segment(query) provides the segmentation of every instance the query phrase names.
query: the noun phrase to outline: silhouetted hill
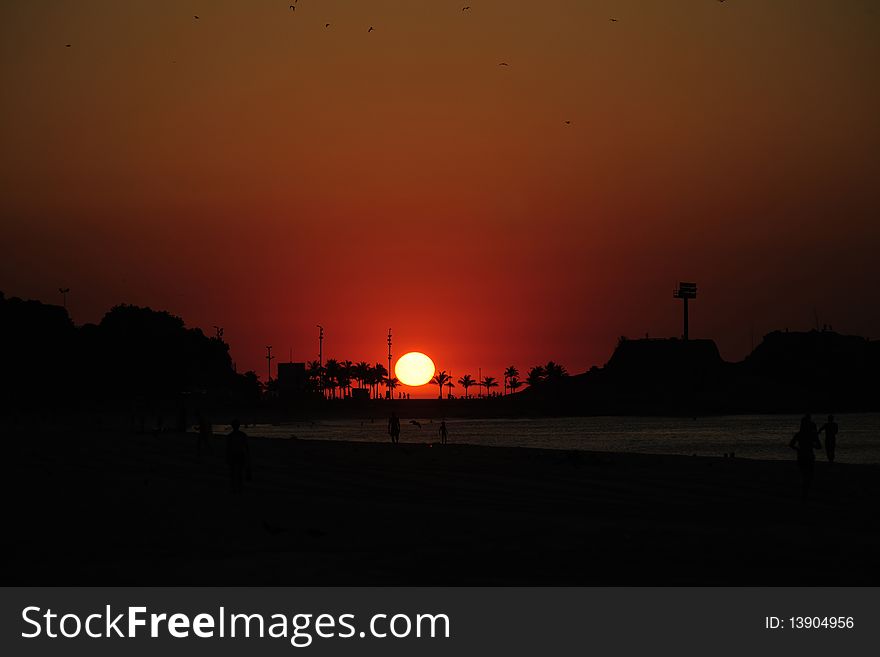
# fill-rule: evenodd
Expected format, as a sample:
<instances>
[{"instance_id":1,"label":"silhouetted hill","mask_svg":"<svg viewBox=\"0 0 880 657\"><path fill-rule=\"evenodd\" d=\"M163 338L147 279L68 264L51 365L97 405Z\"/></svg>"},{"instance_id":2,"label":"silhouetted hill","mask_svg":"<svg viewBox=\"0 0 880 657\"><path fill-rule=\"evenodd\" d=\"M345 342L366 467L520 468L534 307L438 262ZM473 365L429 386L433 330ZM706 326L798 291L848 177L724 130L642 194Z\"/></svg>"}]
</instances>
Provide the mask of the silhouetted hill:
<instances>
[{"instance_id":1,"label":"silhouetted hill","mask_svg":"<svg viewBox=\"0 0 880 657\"><path fill-rule=\"evenodd\" d=\"M726 363L712 340L646 339L622 339L604 367L562 379L553 386L534 386L517 395L521 401L506 400L507 406L524 405L536 412L545 409L564 414L691 414L757 412L803 412L807 410L879 410L880 401L880 343L855 336L848 336L829 331L773 332L742 362Z\"/></svg>"},{"instance_id":2,"label":"silhouetted hill","mask_svg":"<svg viewBox=\"0 0 880 657\"><path fill-rule=\"evenodd\" d=\"M182 319L166 312L122 304L110 310L98 324L75 327L63 307L6 297L0 293L0 311L3 401L15 408L82 401L149 399L171 399L186 393L252 402L259 394L256 377L235 374L226 342L206 337L200 329L187 328Z\"/></svg>"}]
</instances>

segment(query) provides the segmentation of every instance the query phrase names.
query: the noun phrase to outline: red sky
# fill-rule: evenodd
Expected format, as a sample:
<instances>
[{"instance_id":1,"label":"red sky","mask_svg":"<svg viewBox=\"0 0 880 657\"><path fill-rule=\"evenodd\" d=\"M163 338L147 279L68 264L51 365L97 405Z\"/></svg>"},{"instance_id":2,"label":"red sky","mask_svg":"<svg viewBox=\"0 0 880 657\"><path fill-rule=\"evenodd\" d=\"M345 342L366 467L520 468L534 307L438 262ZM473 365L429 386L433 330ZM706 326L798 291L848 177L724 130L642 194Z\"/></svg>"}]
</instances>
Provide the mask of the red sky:
<instances>
[{"instance_id":1,"label":"red sky","mask_svg":"<svg viewBox=\"0 0 880 657\"><path fill-rule=\"evenodd\" d=\"M809 328L818 319L838 329L878 337L880 148L880 7L868 0L716 0L474 1L465 13L460 2L300 0L294 13L285 2L82 1L4 2L0 7L0 240L0 288L7 294L60 302L59 286L71 287L70 306L76 322L96 321L114 303L127 302L171 310L196 327L223 326L239 367L265 373L264 344L300 361L317 357L317 322L326 326L325 356L384 362L386 328L395 329L395 354L421 349L456 377L558 359L574 372L605 362L619 335L678 335L681 309L670 295L677 280L696 280L701 290L692 312L692 336L716 338L725 358L742 358L754 336L776 328Z\"/></svg>"}]
</instances>

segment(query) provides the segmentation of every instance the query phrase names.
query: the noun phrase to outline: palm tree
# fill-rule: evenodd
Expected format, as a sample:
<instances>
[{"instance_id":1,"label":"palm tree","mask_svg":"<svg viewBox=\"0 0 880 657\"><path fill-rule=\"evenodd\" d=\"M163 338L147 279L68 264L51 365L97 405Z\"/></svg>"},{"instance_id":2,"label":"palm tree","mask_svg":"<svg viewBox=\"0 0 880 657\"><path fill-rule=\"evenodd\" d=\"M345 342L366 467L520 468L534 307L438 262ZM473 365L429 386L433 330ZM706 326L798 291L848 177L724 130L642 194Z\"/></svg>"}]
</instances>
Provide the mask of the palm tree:
<instances>
[{"instance_id":1,"label":"palm tree","mask_svg":"<svg viewBox=\"0 0 880 657\"><path fill-rule=\"evenodd\" d=\"M375 367L372 368L374 375L374 397L378 398L379 396L378 386L389 376L389 374L385 366L380 363L376 363Z\"/></svg>"},{"instance_id":2,"label":"palm tree","mask_svg":"<svg viewBox=\"0 0 880 657\"><path fill-rule=\"evenodd\" d=\"M360 388L364 387L370 368L367 362L361 361L353 366L352 371L352 376L358 383Z\"/></svg>"},{"instance_id":3,"label":"palm tree","mask_svg":"<svg viewBox=\"0 0 880 657\"><path fill-rule=\"evenodd\" d=\"M324 369L316 359L308 363L307 368L307 378L312 390L321 392L322 388Z\"/></svg>"},{"instance_id":4,"label":"palm tree","mask_svg":"<svg viewBox=\"0 0 880 657\"><path fill-rule=\"evenodd\" d=\"M383 382L387 386L391 392L391 397L394 398L394 392L400 383L397 377L386 377Z\"/></svg>"},{"instance_id":5,"label":"palm tree","mask_svg":"<svg viewBox=\"0 0 880 657\"><path fill-rule=\"evenodd\" d=\"M458 379L458 384L464 389L465 393L465 398L468 399L468 389L477 383L470 374L466 374Z\"/></svg>"},{"instance_id":6,"label":"palm tree","mask_svg":"<svg viewBox=\"0 0 880 657\"><path fill-rule=\"evenodd\" d=\"M555 382L568 376L568 373L565 367L553 361L549 361L544 367L545 373L545 380L552 382Z\"/></svg>"},{"instance_id":7,"label":"palm tree","mask_svg":"<svg viewBox=\"0 0 880 657\"><path fill-rule=\"evenodd\" d=\"M517 377L514 376L508 380L508 386L512 393L515 393L517 389L523 385L521 381L519 381Z\"/></svg>"},{"instance_id":8,"label":"palm tree","mask_svg":"<svg viewBox=\"0 0 880 657\"><path fill-rule=\"evenodd\" d=\"M336 397L336 389L339 384L341 369L339 362L335 359L328 359L325 364L325 386L329 388L331 396L334 400Z\"/></svg>"},{"instance_id":9,"label":"palm tree","mask_svg":"<svg viewBox=\"0 0 880 657\"><path fill-rule=\"evenodd\" d=\"M480 384L487 389L487 398L491 393L491 388L500 386L495 378L496 377L486 376Z\"/></svg>"},{"instance_id":10,"label":"palm tree","mask_svg":"<svg viewBox=\"0 0 880 657\"><path fill-rule=\"evenodd\" d=\"M455 386L455 384L450 376L450 379L444 384L447 389L447 399L450 399L451 391Z\"/></svg>"},{"instance_id":11,"label":"palm tree","mask_svg":"<svg viewBox=\"0 0 880 657\"><path fill-rule=\"evenodd\" d=\"M531 387L536 387L543 383L546 376L546 372L544 366L538 365L531 368L528 372L526 382Z\"/></svg>"},{"instance_id":12,"label":"palm tree","mask_svg":"<svg viewBox=\"0 0 880 657\"><path fill-rule=\"evenodd\" d=\"M518 369L515 366L511 365L504 372L503 378L504 382L504 394L507 395L508 382L510 379L518 377L519 373Z\"/></svg>"},{"instance_id":13,"label":"palm tree","mask_svg":"<svg viewBox=\"0 0 880 657\"><path fill-rule=\"evenodd\" d=\"M351 397L351 381L352 383L354 364L349 360L345 360L340 363L340 381L343 385L343 397Z\"/></svg>"},{"instance_id":14,"label":"palm tree","mask_svg":"<svg viewBox=\"0 0 880 657\"><path fill-rule=\"evenodd\" d=\"M443 399L443 386L450 380L450 376L444 371L438 371L432 379L430 383L439 386L439 399Z\"/></svg>"}]
</instances>

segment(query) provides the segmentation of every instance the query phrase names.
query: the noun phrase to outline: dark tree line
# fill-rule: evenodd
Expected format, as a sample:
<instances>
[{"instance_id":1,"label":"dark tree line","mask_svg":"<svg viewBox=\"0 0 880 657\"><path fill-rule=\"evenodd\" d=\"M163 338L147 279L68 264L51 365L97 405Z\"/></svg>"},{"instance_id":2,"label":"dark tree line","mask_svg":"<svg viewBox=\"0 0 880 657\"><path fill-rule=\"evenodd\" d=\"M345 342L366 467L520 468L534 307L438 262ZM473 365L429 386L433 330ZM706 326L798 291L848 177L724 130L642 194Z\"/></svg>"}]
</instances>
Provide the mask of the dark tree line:
<instances>
[{"instance_id":1,"label":"dark tree line","mask_svg":"<svg viewBox=\"0 0 880 657\"><path fill-rule=\"evenodd\" d=\"M0 292L0 351L3 403L24 406L33 404L132 399L169 399L187 393L246 401L259 397L259 382L253 373L239 375L234 370L227 345L222 339L205 336L200 329L186 327L182 319L167 312L121 304L108 311L99 323L76 327L63 308L34 301L6 297Z\"/></svg>"}]
</instances>

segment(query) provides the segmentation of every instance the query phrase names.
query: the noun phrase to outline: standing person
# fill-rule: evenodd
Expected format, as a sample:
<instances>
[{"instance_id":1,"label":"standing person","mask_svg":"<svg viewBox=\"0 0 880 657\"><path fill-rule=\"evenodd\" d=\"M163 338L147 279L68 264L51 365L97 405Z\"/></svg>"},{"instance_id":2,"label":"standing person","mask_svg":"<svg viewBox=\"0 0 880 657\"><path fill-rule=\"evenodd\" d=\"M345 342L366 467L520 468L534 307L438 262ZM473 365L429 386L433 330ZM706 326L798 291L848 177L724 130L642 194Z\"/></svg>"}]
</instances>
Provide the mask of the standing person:
<instances>
[{"instance_id":1,"label":"standing person","mask_svg":"<svg viewBox=\"0 0 880 657\"><path fill-rule=\"evenodd\" d=\"M447 444L448 436L448 431L444 418L441 422L439 429L439 433L441 441L441 444Z\"/></svg>"},{"instance_id":2,"label":"standing person","mask_svg":"<svg viewBox=\"0 0 880 657\"><path fill-rule=\"evenodd\" d=\"M790 442L790 447L796 450L798 466L802 474L802 500L807 500L814 473L815 459L814 449L822 449L818 436L818 429L808 413L801 420L800 430L795 434Z\"/></svg>"},{"instance_id":3,"label":"standing person","mask_svg":"<svg viewBox=\"0 0 880 657\"><path fill-rule=\"evenodd\" d=\"M233 431L227 435L226 450L227 462L229 466L230 482L230 490L234 493L241 493L246 469L250 466L249 462L250 458L247 435L240 430L240 422L235 418L231 423Z\"/></svg>"},{"instance_id":4,"label":"standing person","mask_svg":"<svg viewBox=\"0 0 880 657\"><path fill-rule=\"evenodd\" d=\"M391 437L392 444L396 444L399 442L399 438L401 429L400 425L400 421L394 412L392 412L388 422L388 432Z\"/></svg>"},{"instance_id":5,"label":"standing person","mask_svg":"<svg viewBox=\"0 0 880 657\"><path fill-rule=\"evenodd\" d=\"M836 440L839 429L839 427L833 415L828 415L826 423L819 429L819 433L825 431L825 449L828 462L833 465L835 458Z\"/></svg>"}]
</instances>

